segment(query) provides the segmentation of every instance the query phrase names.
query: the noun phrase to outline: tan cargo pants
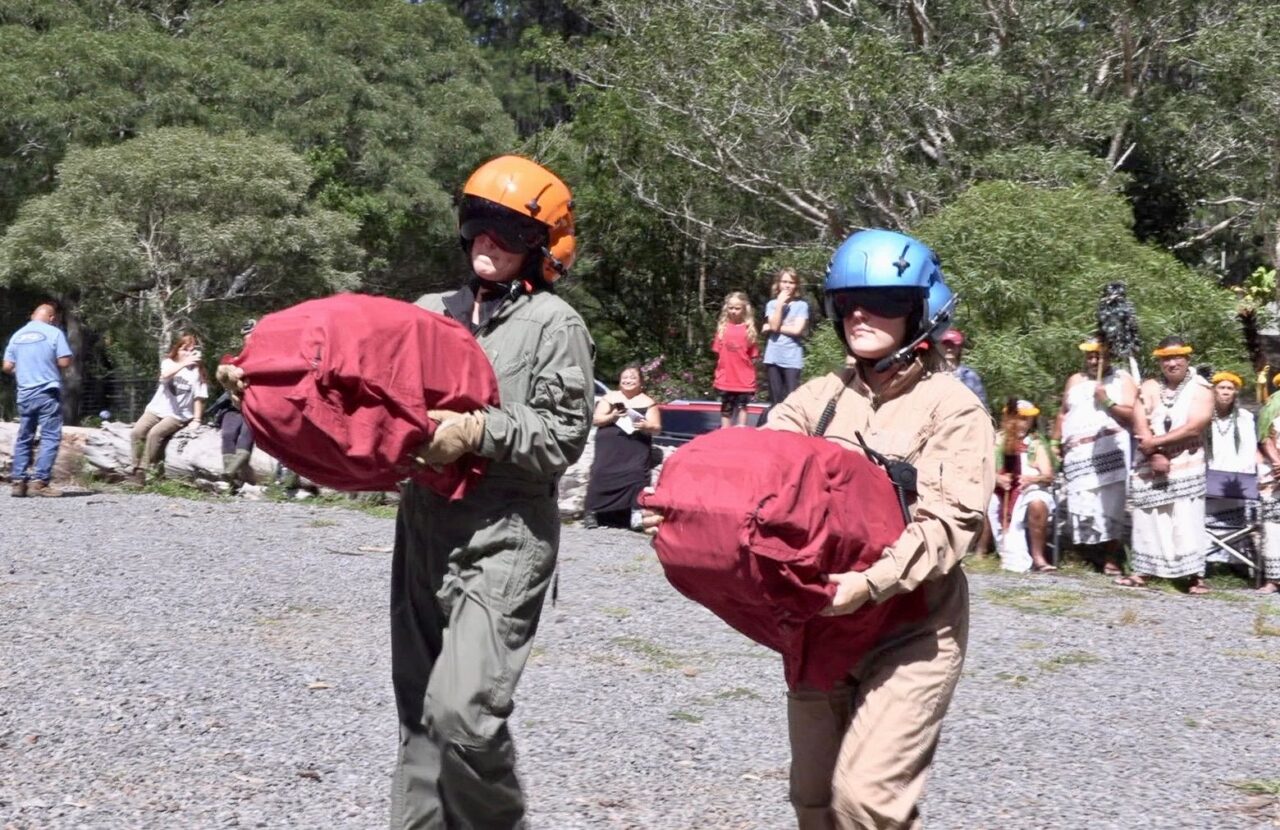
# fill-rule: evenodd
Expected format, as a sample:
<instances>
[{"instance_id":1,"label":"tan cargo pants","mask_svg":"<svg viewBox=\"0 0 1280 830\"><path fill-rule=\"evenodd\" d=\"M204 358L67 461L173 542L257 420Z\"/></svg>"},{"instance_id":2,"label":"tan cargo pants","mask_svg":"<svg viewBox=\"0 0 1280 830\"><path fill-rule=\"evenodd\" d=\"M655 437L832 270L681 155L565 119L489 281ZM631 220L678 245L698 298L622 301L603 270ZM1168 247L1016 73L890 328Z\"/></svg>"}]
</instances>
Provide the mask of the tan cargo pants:
<instances>
[{"instance_id":1,"label":"tan cargo pants","mask_svg":"<svg viewBox=\"0 0 1280 830\"><path fill-rule=\"evenodd\" d=\"M182 429L189 422L172 417L161 417L145 410L131 429L132 456L135 469L148 469L163 462L166 445L172 436Z\"/></svg>"},{"instance_id":2,"label":"tan cargo pants","mask_svg":"<svg viewBox=\"0 0 1280 830\"><path fill-rule=\"evenodd\" d=\"M484 480L461 501L451 503L414 484L405 488L397 521L391 592L392 671L400 728L400 744L392 795L391 827L395 830L509 830L522 826L526 804L515 774L515 749L507 724L514 707L513 693L529 655L546 592L554 569L559 536L559 515L551 482L531 492L528 484L515 489Z\"/></svg>"},{"instance_id":3,"label":"tan cargo pants","mask_svg":"<svg viewBox=\"0 0 1280 830\"><path fill-rule=\"evenodd\" d=\"M812 689L796 690L788 694L788 720L792 755L790 797L797 814L799 830L892 830L922 827L917 807L940 735L942 721L961 673L967 643L969 610L967 580L959 567L940 580L923 584L918 590L928 591L929 618L914 622L866 655L847 683L829 692Z\"/></svg>"}]
</instances>

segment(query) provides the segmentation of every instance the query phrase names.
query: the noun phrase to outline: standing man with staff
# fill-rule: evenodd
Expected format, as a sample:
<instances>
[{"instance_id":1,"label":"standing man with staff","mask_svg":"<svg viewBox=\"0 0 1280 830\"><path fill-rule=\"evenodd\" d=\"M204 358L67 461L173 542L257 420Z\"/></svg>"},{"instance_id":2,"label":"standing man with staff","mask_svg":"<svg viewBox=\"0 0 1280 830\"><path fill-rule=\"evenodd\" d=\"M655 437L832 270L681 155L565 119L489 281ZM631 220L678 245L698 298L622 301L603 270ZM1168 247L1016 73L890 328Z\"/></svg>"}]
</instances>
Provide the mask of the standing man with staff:
<instances>
[{"instance_id":1,"label":"standing man with staff","mask_svg":"<svg viewBox=\"0 0 1280 830\"><path fill-rule=\"evenodd\" d=\"M1117 577L1122 575L1126 488L1129 471L1130 438L1128 433L1137 392L1136 382L1127 372L1112 365L1109 350L1099 337L1092 337L1077 345L1084 358L1083 371L1071 375L1064 389L1057 425L1067 496L1066 503L1073 544L1081 546L1101 546L1103 573Z\"/></svg>"}]
</instances>

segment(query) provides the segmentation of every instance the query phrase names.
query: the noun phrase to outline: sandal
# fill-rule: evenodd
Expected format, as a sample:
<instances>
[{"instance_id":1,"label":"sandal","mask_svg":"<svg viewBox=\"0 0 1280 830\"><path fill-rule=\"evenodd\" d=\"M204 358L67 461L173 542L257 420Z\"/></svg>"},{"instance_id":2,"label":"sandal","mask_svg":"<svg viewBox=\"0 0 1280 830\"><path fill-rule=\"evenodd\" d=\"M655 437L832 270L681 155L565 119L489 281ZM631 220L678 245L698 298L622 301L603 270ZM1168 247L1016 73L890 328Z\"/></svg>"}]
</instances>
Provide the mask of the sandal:
<instances>
[{"instance_id":1,"label":"sandal","mask_svg":"<svg viewBox=\"0 0 1280 830\"><path fill-rule=\"evenodd\" d=\"M1129 575L1120 577L1114 580L1113 584L1119 587L1129 589L1146 589L1146 584L1145 579L1136 575Z\"/></svg>"},{"instance_id":2,"label":"sandal","mask_svg":"<svg viewBox=\"0 0 1280 830\"><path fill-rule=\"evenodd\" d=\"M1051 564L1047 564L1043 565L1033 565L1031 569L1031 573L1051 573L1059 570L1057 567Z\"/></svg>"},{"instance_id":3,"label":"sandal","mask_svg":"<svg viewBox=\"0 0 1280 830\"><path fill-rule=\"evenodd\" d=\"M1197 596L1209 594L1213 591L1209 586L1202 581L1188 583L1187 594Z\"/></svg>"},{"instance_id":4,"label":"sandal","mask_svg":"<svg viewBox=\"0 0 1280 830\"><path fill-rule=\"evenodd\" d=\"M1107 563L1103 566L1102 573L1104 576L1115 577L1122 577L1124 573L1123 569L1116 565L1111 563Z\"/></svg>"},{"instance_id":5,"label":"sandal","mask_svg":"<svg viewBox=\"0 0 1280 830\"><path fill-rule=\"evenodd\" d=\"M1254 593L1266 595L1280 593L1280 584L1273 582L1268 582L1256 589Z\"/></svg>"}]
</instances>

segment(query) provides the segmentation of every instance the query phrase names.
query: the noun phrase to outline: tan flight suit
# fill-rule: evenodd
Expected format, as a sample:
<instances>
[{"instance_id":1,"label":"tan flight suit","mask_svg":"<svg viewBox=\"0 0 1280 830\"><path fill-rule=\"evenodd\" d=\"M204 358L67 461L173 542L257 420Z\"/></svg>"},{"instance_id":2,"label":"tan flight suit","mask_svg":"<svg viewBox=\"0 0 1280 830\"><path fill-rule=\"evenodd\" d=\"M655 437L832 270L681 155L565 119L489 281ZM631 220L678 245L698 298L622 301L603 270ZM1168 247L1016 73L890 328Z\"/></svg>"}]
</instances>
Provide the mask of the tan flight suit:
<instances>
[{"instance_id":1,"label":"tan flight suit","mask_svg":"<svg viewBox=\"0 0 1280 830\"><path fill-rule=\"evenodd\" d=\"M948 373L927 373L918 361L903 369L877 397L852 369L808 382L771 411L768 427L812 434L831 398L840 397L825 437L855 448L859 432L873 450L916 466L919 496L912 509L913 519L897 542L865 572L873 602L916 589L924 592L929 610L925 618L902 624L862 659L845 684L830 692L802 688L789 694L788 715L792 754L790 795L801 830L920 827L917 806L940 734L941 724L961 672L967 641L969 612L967 582L958 564L977 538L994 485L993 426L978 397Z\"/></svg>"},{"instance_id":2,"label":"tan flight suit","mask_svg":"<svg viewBox=\"0 0 1280 830\"><path fill-rule=\"evenodd\" d=\"M580 315L554 294L541 292L505 299L474 332L493 365L499 385L500 407L487 409L480 455L491 460L482 481L453 503L414 483L405 487L397 520L391 594L392 669L400 727L400 745L392 796L392 830L506 830L522 826L526 804L515 774L515 750L507 724L514 707L514 691L530 652L540 613L555 566L560 524L556 493L559 475L581 455L587 441L592 409L592 343ZM469 323L473 295L466 289L452 294L423 296L418 304Z\"/></svg>"}]
</instances>

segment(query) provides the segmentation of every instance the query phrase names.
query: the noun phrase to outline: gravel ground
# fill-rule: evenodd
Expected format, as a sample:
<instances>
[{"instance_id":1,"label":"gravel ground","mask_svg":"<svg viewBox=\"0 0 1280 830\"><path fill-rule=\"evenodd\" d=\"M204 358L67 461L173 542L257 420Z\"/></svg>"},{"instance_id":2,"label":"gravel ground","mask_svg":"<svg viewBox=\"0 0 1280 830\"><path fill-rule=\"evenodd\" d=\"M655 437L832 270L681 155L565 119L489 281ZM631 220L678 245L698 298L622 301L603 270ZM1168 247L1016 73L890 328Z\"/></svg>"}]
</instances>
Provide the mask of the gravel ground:
<instances>
[{"instance_id":1,"label":"gravel ground","mask_svg":"<svg viewBox=\"0 0 1280 830\"><path fill-rule=\"evenodd\" d=\"M351 510L302 504L208 502L108 493L58 500L2 500L0 516L0 825L7 828L385 827L395 734L385 613L393 521ZM924 808L927 825L938 828L1256 828L1280 826L1277 799L1250 796L1227 783L1261 779L1280 787L1280 602L1229 591L1204 599L1158 592L1120 592L1096 576L1013 576L974 572L973 633L965 675L950 712ZM548 608L513 720L536 830L579 828L789 828L781 663L669 589L645 540L628 532L564 528L560 604Z\"/></svg>"}]
</instances>

